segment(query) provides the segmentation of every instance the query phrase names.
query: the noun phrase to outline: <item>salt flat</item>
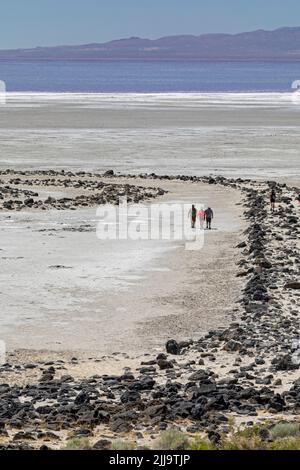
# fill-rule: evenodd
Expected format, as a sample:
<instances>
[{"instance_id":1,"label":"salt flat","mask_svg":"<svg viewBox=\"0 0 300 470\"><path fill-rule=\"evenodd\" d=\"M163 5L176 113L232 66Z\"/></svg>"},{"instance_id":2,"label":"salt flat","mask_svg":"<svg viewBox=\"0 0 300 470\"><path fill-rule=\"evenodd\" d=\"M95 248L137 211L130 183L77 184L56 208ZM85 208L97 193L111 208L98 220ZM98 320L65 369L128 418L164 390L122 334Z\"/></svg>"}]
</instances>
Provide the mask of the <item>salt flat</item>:
<instances>
[{"instance_id":1,"label":"salt flat","mask_svg":"<svg viewBox=\"0 0 300 470\"><path fill-rule=\"evenodd\" d=\"M212 173L230 177L273 178L300 178L299 160L300 138L299 130L300 118L300 104L296 94L288 93L152 94L52 94L15 93L8 94L6 106L0 106L0 168L60 168L102 170L112 167L121 173L154 171L158 173L200 175Z\"/></svg>"}]
</instances>

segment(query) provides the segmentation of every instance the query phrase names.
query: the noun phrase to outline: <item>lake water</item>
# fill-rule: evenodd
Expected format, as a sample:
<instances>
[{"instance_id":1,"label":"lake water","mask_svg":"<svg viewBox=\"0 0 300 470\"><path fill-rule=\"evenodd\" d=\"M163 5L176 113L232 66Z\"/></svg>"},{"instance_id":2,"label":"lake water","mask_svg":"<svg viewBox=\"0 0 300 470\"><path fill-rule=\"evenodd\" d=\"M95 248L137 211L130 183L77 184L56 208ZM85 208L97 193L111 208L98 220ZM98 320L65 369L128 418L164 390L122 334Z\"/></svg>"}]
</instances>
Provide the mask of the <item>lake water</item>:
<instances>
[{"instance_id":1,"label":"lake water","mask_svg":"<svg viewBox=\"0 0 300 470\"><path fill-rule=\"evenodd\" d=\"M87 93L116 92L161 93L170 92L261 92L266 91L281 92L290 91L292 82L300 78L300 63L242 62L198 62L176 61L124 61L76 62L68 61L22 62L0 61L0 80L6 81L7 91L64 92L83 92Z\"/></svg>"}]
</instances>

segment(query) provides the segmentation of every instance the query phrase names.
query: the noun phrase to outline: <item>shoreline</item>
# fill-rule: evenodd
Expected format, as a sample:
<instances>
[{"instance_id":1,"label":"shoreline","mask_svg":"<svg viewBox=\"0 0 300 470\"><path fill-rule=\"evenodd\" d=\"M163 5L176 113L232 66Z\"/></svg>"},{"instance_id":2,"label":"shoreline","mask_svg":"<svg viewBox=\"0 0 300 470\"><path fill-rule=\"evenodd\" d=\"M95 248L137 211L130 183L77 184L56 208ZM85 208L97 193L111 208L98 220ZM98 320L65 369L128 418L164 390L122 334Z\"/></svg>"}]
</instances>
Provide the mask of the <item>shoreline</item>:
<instances>
[{"instance_id":1,"label":"shoreline","mask_svg":"<svg viewBox=\"0 0 300 470\"><path fill-rule=\"evenodd\" d=\"M19 404L6 426L9 432L2 445L24 446L27 441L36 449L44 440L37 437L38 429L53 429L58 433L48 446L57 448L70 437L69 433L88 427L93 444L108 435L111 442L116 436L133 439L138 447L157 436L161 430L175 425L189 434L209 435L209 439L217 444L222 432L230 432L229 419L234 419L237 425L247 427L255 422L295 420L300 408L297 397L300 392L298 365L294 360L297 352L299 306L299 208L294 201L295 189L276 182L279 205L274 215L269 212L268 197L272 182L256 182L249 180L206 177L200 179L211 187L218 185L232 188L240 192L243 198L243 209L247 227L236 248L237 258L236 274L243 282L236 318L225 328L211 331L199 340L182 342L180 337L167 343L166 350L155 357L151 356L136 368L134 364L121 375L62 376L62 373L74 372L77 366L59 363L58 358L52 363L32 364L33 368L1 366L1 375L15 373L25 377L29 370L34 371L30 387L15 386L14 393L30 402L27 408ZM14 421L21 410L23 415L22 428L36 426L36 430L15 440ZM12 390L9 386L2 390L4 402L11 396ZM182 180L192 185L200 178L180 176ZM146 182L165 178L149 174ZM41 397L42 401L55 400L51 405L40 405ZM33 418L33 408L40 418ZM64 388L64 399L59 397Z\"/></svg>"}]
</instances>

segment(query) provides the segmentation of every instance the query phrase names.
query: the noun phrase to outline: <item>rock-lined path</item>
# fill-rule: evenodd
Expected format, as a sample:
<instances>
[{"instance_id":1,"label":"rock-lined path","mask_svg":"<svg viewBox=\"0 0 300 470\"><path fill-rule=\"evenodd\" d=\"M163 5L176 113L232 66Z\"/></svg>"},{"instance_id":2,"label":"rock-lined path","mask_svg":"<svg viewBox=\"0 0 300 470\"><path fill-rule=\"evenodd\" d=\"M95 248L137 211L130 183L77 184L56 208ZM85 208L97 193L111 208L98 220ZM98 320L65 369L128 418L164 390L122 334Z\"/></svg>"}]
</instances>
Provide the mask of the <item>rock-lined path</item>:
<instances>
[{"instance_id":1,"label":"rock-lined path","mask_svg":"<svg viewBox=\"0 0 300 470\"><path fill-rule=\"evenodd\" d=\"M244 236L236 248L237 262L237 276L244 281L237 308L232 313L234 320L226 329L215 330L196 341L180 342L180 337L168 342L164 352L143 362L137 370L128 370L122 375L93 376L79 381L67 374L62 376L60 369L69 365L60 361L44 364L39 381L25 386L4 384L0 386L1 411L0 416L3 447L23 448L27 446L39 447L46 442L49 447L59 447L66 436L88 436L97 448L109 447L109 441L116 435L129 433L138 443L175 424L191 433L206 432L212 442L218 443L220 432L229 430L229 420L232 416L238 422L252 423L258 419L291 419L300 412L299 345L299 232L299 209L295 201L295 189L278 183L229 180L221 178L200 178L204 182L228 186L241 192L247 226ZM15 366L7 364L1 367L2 379L16 367L26 376L26 370L36 370L39 376L41 364ZM275 184L278 197L278 206L275 213L271 213L268 204L270 190ZM199 178L178 177L192 183ZM160 179L153 174L150 179Z\"/></svg>"}]
</instances>

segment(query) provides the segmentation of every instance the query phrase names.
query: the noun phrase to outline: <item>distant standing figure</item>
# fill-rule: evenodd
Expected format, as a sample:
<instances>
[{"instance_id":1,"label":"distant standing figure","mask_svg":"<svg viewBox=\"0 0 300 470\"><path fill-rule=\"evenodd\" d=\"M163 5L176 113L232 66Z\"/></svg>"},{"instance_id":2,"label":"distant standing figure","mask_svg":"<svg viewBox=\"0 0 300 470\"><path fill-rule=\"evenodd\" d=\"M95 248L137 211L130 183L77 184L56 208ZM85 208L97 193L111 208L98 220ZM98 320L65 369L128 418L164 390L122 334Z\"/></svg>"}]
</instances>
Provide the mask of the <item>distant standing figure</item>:
<instances>
[{"instance_id":1,"label":"distant standing figure","mask_svg":"<svg viewBox=\"0 0 300 470\"><path fill-rule=\"evenodd\" d=\"M271 192L270 197L271 210L273 213L275 209L276 197L276 193L274 187Z\"/></svg>"},{"instance_id":2,"label":"distant standing figure","mask_svg":"<svg viewBox=\"0 0 300 470\"><path fill-rule=\"evenodd\" d=\"M201 208L198 213L198 217L200 222L200 227L202 231L204 228L205 214L205 210L202 208Z\"/></svg>"},{"instance_id":3,"label":"distant standing figure","mask_svg":"<svg viewBox=\"0 0 300 470\"><path fill-rule=\"evenodd\" d=\"M193 205L192 204L192 208L189 212L189 217L191 220L191 226L193 230L195 227L197 215L197 210L195 206Z\"/></svg>"},{"instance_id":4,"label":"distant standing figure","mask_svg":"<svg viewBox=\"0 0 300 470\"><path fill-rule=\"evenodd\" d=\"M211 230L211 223L214 216L213 210L209 207L208 207L205 212L206 228L210 230Z\"/></svg>"}]
</instances>

